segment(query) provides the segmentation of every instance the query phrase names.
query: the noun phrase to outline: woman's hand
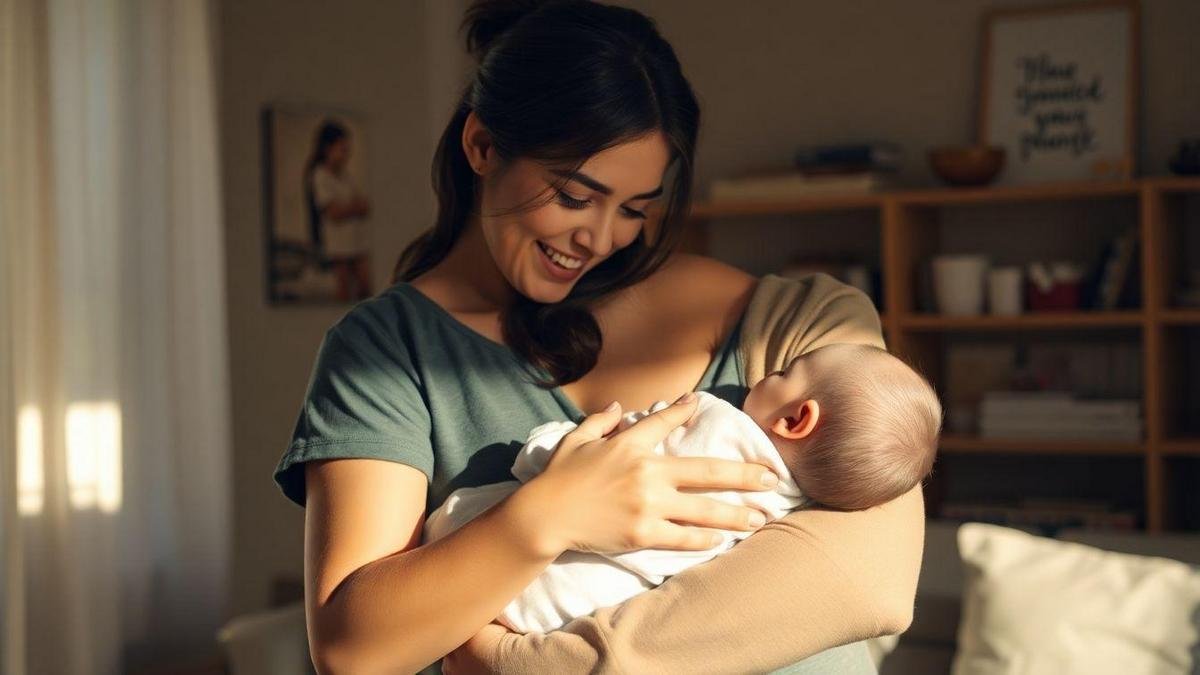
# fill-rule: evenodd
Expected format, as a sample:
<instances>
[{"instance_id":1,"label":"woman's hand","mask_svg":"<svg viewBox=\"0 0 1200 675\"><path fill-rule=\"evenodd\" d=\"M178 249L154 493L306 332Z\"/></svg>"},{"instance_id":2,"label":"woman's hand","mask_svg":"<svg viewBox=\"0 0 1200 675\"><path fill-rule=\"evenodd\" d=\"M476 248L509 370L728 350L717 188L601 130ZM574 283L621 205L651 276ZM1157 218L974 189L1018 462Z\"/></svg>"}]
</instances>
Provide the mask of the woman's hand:
<instances>
[{"instance_id":1,"label":"woman's hand","mask_svg":"<svg viewBox=\"0 0 1200 675\"><path fill-rule=\"evenodd\" d=\"M444 675L488 675L491 671L490 664L494 663L502 640L510 632L504 626L494 623L489 623L482 628L473 637L442 659L441 670Z\"/></svg>"},{"instance_id":2,"label":"woman's hand","mask_svg":"<svg viewBox=\"0 0 1200 675\"><path fill-rule=\"evenodd\" d=\"M721 535L710 528L753 531L763 524L763 515L753 508L729 504L700 495L687 493L686 489L765 490L774 487L778 478L765 466L740 461L697 457L682 458L656 455L652 450L670 431L687 422L695 411L697 396L688 393L673 404L609 435L622 419L619 405L588 416L560 441L545 470L520 489L513 497L528 500L532 517L538 518L538 549L556 555L566 549L610 553L646 548L702 550L717 544Z\"/></svg>"}]
</instances>

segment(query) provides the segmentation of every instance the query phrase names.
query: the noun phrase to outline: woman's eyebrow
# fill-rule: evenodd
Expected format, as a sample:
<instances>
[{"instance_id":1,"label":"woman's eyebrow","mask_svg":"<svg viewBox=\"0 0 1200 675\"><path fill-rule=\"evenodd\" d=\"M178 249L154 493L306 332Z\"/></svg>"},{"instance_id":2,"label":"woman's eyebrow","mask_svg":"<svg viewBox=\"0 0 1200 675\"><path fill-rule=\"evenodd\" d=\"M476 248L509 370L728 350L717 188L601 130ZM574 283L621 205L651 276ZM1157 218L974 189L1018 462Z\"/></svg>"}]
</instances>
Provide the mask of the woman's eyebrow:
<instances>
[{"instance_id":1,"label":"woman's eyebrow","mask_svg":"<svg viewBox=\"0 0 1200 675\"><path fill-rule=\"evenodd\" d=\"M567 179L577 181L588 187L601 193L610 197L613 193L613 189L605 185L587 175L577 171L571 171L563 169L550 169L554 174ZM653 198L661 195L664 190L661 184L652 191L632 196L632 200Z\"/></svg>"}]
</instances>

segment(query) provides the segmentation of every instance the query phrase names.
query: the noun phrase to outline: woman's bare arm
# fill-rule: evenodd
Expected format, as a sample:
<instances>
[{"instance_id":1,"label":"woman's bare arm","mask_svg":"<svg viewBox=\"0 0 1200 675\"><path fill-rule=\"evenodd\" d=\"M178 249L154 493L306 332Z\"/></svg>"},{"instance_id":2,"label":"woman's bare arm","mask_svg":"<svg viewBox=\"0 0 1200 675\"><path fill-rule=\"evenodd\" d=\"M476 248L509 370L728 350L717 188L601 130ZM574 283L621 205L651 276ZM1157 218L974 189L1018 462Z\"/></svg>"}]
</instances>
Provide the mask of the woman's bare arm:
<instances>
[{"instance_id":1,"label":"woman's bare arm","mask_svg":"<svg viewBox=\"0 0 1200 675\"><path fill-rule=\"evenodd\" d=\"M418 469L402 464L372 459L343 459L310 462L305 466L307 489L305 548L306 596L310 653L321 673L350 673L415 672L442 657L487 623L555 558L555 553L541 550L528 534L537 530L536 513L516 494L443 539L419 547L428 479Z\"/></svg>"},{"instance_id":2,"label":"woman's bare arm","mask_svg":"<svg viewBox=\"0 0 1200 675\"><path fill-rule=\"evenodd\" d=\"M761 466L715 458L668 467L651 450L668 432L688 420L695 411L695 397L685 397L612 435L621 415L617 405L588 416L561 440L548 467L505 499L445 537L420 546L427 483L420 469L399 463L361 458L306 462L306 596L310 651L321 672L410 672L425 667L467 640L501 612L550 562L566 549L622 551L648 547L702 550L713 545L711 529L750 529L751 508L717 503L713 509L680 497L676 487L718 489L764 489Z\"/></svg>"}]
</instances>

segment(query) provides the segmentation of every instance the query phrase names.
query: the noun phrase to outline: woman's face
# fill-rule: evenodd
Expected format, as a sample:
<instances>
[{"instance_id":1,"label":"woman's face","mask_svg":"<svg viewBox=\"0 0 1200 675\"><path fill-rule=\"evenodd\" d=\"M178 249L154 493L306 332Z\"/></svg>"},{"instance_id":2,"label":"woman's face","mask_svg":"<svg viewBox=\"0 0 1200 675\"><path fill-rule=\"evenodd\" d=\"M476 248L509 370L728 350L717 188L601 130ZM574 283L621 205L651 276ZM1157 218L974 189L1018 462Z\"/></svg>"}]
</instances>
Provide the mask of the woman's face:
<instances>
[{"instance_id":1,"label":"woman's face","mask_svg":"<svg viewBox=\"0 0 1200 675\"><path fill-rule=\"evenodd\" d=\"M336 170L341 170L349 159L350 153L350 141L348 137L342 137L328 146L326 157L326 163Z\"/></svg>"},{"instance_id":2,"label":"woman's face","mask_svg":"<svg viewBox=\"0 0 1200 675\"><path fill-rule=\"evenodd\" d=\"M500 272L517 291L536 302L551 303L563 300L581 276L620 249L632 243L643 227L646 208L662 193L662 180L671 156L664 135L658 132L610 148L589 158L574 174L527 159L518 159L502 167L476 117L471 112L464 130L464 147L473 166L482 174L480 199L482 235ZM490 216L531 200L545 201L545 193L560 182L563 186L545 205L507 215Z\"/></svg>"}]
</instances>

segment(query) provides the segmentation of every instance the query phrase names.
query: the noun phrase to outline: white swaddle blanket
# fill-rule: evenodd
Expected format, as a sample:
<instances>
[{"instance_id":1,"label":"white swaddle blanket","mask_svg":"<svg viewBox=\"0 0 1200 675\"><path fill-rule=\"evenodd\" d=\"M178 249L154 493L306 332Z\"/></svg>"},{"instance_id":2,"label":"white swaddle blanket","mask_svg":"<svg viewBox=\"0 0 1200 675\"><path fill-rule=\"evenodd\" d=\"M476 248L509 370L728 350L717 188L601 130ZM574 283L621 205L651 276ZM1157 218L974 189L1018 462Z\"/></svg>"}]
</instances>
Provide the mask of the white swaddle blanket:
<instances>
[{"instance_id":1,"label":"white swaddle blanket","mask_svg":"<svg viewBox=\"0 0 1200 675\"><path fill-rule=\"evenodd\" d=\"M517 632L546 632L563 626L572 619L621 602L694 565L704 562L727 550L752 532L724 530L721 543L709 549L694 551L646 549L611 555L573 551L564 552L504 608L497 620ZM698 493L732 504L751 506L765 512L768 522L804 504L804 498L769 437L748 415L721 399L705 392L696 392L700 402L690 423L673 429L653 450L660 455L719 458L760 463L769 467L781 478L775 489L767 491L704 491ZM578 425L557 420L532 429L511 470L517 480L455 490L426 520L424 528L425 542L442 538L497 503L544 469L561 438ZM619 424L622 429L670 404L661 400L647 410L626 413Z\"/></svg>"}]
</instances>

